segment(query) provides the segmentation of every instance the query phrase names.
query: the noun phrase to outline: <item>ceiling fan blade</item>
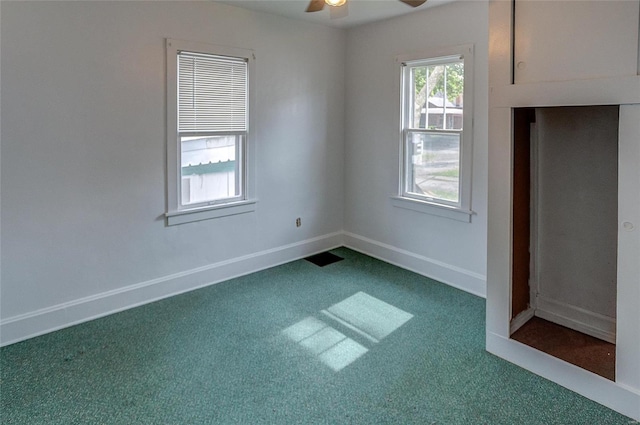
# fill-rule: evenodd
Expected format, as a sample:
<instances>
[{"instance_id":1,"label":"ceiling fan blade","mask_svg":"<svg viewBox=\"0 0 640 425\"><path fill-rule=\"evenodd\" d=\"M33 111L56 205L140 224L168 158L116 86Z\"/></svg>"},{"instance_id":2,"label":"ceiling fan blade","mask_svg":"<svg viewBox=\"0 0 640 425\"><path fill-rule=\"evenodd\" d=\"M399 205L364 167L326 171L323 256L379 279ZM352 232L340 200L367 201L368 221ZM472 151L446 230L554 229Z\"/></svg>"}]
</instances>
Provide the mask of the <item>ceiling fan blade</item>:
<instances>
[{"instance_id":1,"label":"ceiling fan blade","mask_svg":"<svg viewBox=\"0 0 640 425\"><path fill-rule=\"evenodd\" d=\"M336 19L343 18L347 16L348 16L348 7L349 1L346 2L346 3L341 6L329 6L330 15L330 19Z\"/></svg>"},{"instance_id":2,"label":"ceiling fan blade","mask_svg":"<svg viewBox=\"0 0 640 425\"><path fill-rule=\"evenodd\" d=\"M325 2L324 0L311 0L306 10L306 12L315 12L320 11L324 8Z\"/></svg>"},{"instance_id":3,"label":"ceiling fan blade","mask_svg":"<svg viewBox=\"0 0 640 425\"><path fill-rule=\"evenodd\" d=\"M402 2L412 7L417 7L425 3L428 0L399 0Z\"/></svg>"}]
</instances>

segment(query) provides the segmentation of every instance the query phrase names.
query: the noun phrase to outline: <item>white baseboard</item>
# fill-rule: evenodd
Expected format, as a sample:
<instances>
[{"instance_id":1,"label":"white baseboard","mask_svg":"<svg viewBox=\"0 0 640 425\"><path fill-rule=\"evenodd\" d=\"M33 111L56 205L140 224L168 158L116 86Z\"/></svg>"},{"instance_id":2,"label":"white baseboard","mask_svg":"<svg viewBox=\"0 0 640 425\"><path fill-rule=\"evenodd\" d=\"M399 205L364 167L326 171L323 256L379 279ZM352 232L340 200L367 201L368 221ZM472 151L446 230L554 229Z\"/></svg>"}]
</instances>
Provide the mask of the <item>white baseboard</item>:
<instances>
[{"instance_id":1,"label":"white baseboard","mask_svg":"<svg viewBox=\"0 0 640 425\"><path fill-rule=\"evenodd\" d=\"M532 318L534 317L535 310L533 308L529 308L521 312L516 317L511 320L510 325L510 335L512 335Z\"/></svg>"},{"instance_id":2,"label":"white baseboard","mask_svg":"<svg viewBox=\"0 0 640 425\"><path fill-rule=\"evenodd\" d=\"M611 343L616 343L616 323L615 319L574 306L537 295L537 306L535 311L535 315L541 318Z\"/></svg>"},{"instance_id":3,"label":"white baseboard","mask_svg":"<svg viewBox=\"0 0 640 425\"><path fill-rule=\"evenodd\" d=\"M560 385L635 420L640 422L640 393L634 389L614 382L581 368L508 338L496 334L492 332L487 332L486 341L487 351L495 355Z\"/></svg>"},{"instance_id":4,"label":"white baseboard","mask_svg":"<svg viewBox=\"0 0 640 425\"><path fill-rule=\"evenodd\" d=\"M82 298L5 319L0 322L0 346L4 346L91 320L193 290L292 261L320 252L339 247L344 246L444 283L482 297L486 297L486 282L484 276L357 235L346 232L336 232L330 234L220 262Z\"/></svg>"},{"instance_id":5,"label":"white baseboard","mask_svg":"<svg viewBox=\"0 0 640 425\"><path fill-rule=\"evenodd\" d=\"M423 256L389 245L371 239L348 232L344 232L344 246L354 250L397 266L425 276L486 299L486 277L477 273L467 270L433 259Z\"/></svg>"},{"instance_id":6,"label":"white baseboard","mask_svg":"<svg viewBox=\"0 0 640 425\"><path fill-rule=\"evenodd\" d=\"M0 346L7 345L94 319L186 292L302 258L320 252L343 246L343 232L336 232L330 234L216 263L113 290L27 313L5 319L0 322Z\"/></svg>"}]
</instances>

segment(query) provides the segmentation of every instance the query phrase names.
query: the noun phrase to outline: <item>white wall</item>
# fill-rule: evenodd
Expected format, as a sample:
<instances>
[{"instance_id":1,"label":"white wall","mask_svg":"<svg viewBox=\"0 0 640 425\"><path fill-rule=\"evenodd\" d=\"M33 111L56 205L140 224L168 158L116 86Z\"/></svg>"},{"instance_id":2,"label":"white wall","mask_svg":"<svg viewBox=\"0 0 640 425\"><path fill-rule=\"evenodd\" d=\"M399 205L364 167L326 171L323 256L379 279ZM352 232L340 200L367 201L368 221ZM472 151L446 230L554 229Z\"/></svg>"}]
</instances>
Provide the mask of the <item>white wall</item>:
<instances>
[{"instance_id":1,"label":"white wall","mask_svg":"<svg viewBox=\"0 0 640 425\"><path fill-rule=\"evenodd\" d=\"M346 31L209 2L2 2L1 9L1 171L1 343L5 344L170 295L344 244L483 296L485 291L487 135L487 4L465 1ZM165 226L165 99L164 38L191 40L256 50L257 211L250 213L170 227ZM398 159L397 104L399 85L394 57L414 50L475 42L475 109L472 223L464 223L392 207L389 197L396 192ZM295 218L301 216L303 225L296 229Z\"/></svg>"},{"instance_id":2,"label":"white wall","mask_svg":"<svg viewBox=\"0 0 640 425\"><path fill-rule=\"evenodd\" d=\"M536 299L531 301L537 316L614 343L615 335L617 273L618 163L618 106L595 106L589 107L536 108L534 150L532 165L535 177L533 183L535 220L532 244L534 263L532 277Z\"/></svg>"},{"instance_id":3,"label":"white wall","mask_svg":"<svg viewBox=\"0 0 640 425\"><path fill-rule=\"evenodd\" d=\"M485 294L487 198L488 12L487 2L460 1L413 14L352 29L348 34L347 65L347 116L345 146L345 219L346 243L350 246L452 284L481 295ZM394 60L396 56L422 50L464 44L475 43L473 183L472 209L476 213L469 224L391 206L390 197L397 194L399 154L399 69Z\"/></svg>"},{"instance_id":4,"label":"white wall","mask_svg":"<svg viewBox=\"0 0 640 425\"><path fill-rule=\"evenodd\" d=\"M207 2L2 2L1 18L2 260L1 313L4 343L98 315L295 258L339 244L343 217L344 58L346 34L340 30ZM181 39L255 49L257 90L257 212L169 227L165 227L165 99L164 38ZM295 228L295 217L302 217L302 228Z\"/></svg>"},{"instance_id":5,"label":"white wall","mask_svg":"<svg viewBox=\"0 0 640 425\"><path fill-rule=\"evenodd\" d=\"M536 108L537 148L536 182L538 220L536 237L538 254L538 295L615 319L616 302L617 217L618 106L600 107L552 108Z\"/></svg>"}]
</instances>

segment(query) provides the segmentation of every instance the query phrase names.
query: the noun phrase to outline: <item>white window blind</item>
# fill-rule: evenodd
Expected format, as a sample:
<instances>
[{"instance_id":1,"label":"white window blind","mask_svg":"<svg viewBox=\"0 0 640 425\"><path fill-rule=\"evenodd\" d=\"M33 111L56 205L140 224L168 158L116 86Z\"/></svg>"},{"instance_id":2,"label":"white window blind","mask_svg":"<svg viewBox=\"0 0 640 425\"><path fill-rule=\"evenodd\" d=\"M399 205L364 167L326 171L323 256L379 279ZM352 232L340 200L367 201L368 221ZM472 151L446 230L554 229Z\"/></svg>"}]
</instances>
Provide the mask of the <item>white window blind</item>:
<instances>
[{"instance_id":1,"label":"white window blind","mask_svg":"<svg viewBox=\"0 0 640 425\"><path fill-rule=\"evenodd\" d=\"M247 84L248 68L246 60L219 56L180 51L178 55L178 132L243 132L247 130Z\"/></svg>"}]
</instances>

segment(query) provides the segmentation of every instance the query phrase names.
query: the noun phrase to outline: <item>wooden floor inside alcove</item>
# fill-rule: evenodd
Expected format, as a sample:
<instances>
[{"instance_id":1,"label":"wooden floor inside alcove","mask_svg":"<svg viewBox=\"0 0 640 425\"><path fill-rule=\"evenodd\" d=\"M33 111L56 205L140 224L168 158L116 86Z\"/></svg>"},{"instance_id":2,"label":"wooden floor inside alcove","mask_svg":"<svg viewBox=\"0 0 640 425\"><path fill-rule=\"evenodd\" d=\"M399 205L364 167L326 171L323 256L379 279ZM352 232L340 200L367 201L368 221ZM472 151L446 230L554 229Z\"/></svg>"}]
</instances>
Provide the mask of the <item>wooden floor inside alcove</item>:
<instances>
[{"instance_id":1,"label":"wooden floor inside alcove","mask_svg":"<svg viewBox=\"0 0 640 425\"><path fill-rule=\"evenodd\" d=\"M510 337L515 340L599 375L615 382L615 345L534 316Z\"/></svg>"}]
</instances>

